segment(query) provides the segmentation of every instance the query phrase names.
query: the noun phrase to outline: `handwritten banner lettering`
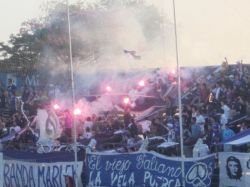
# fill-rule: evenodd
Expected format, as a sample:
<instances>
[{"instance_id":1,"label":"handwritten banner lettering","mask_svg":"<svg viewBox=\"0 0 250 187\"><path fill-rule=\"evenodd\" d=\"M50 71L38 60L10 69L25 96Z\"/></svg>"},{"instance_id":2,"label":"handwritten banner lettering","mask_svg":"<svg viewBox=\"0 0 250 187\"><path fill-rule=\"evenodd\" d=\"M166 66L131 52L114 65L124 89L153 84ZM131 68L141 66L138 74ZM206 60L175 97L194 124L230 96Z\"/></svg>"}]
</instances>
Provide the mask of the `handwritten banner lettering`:
<instances>
[{"instance_id":1,"label":"handwritten banner lettering","mask_svg":"<svg viewBox=\"0 0 250 187\"><path fill-rule=\"evenodd\" d=\"M140 186L149 187L182 187L182 177L181 160L163 156L153 152L142 152L140 153L118 154L112 154L91 153L86 155L86 160L87 180L88 186L130 187ZM211 184L211 178L213 173L214 163L214 155L198 159L184 159L185 171L185 179L186 187L209 187Z\"/></svg>"},{"instance_id":2,"label":"handwritten banner lettering","mask_svg":"<svg viewBox=\"0 0 250 187\"><path fill-rule=\"evenodd\" d=\"M67 162L45 163L36 163L19 161L11 160L4 160L3 169L3 181L4 187L25 187L23 186L32 187L65 187L65 175L72 176L72 177L79 176L79 182L80 180L80 176L82 171L82 167L83 163L78 161L76 169L74 162Z\"/></svg>"}]
</instances>

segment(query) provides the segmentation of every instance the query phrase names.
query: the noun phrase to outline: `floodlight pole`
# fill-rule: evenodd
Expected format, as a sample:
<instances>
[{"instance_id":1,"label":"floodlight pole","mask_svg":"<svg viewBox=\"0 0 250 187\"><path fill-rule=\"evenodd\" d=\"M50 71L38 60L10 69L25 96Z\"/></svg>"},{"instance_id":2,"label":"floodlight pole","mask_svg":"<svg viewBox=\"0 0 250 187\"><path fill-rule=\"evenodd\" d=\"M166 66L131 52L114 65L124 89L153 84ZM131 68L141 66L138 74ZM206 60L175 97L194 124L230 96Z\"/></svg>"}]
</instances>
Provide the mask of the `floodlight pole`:
<instances>
[{"instance_id":1,"label":"floodlight pole","mask_svg":"<svg viewBox=\"0 0 250 187\"><path fill-rule=\"evenodd\" d=\"M72 109L74 108L75 102L75 93L74 76L73 64L72 53L72 49L71 36L71 32L70 15L69 4L69 0L65 0L67 1L67 12L68 30L69 44L69 48L70 66L71 80L72 98ZM78 176L79 178L77 171L77 165L78 167L77 160L77 137L76 126L75 117L73 113L73 128L74 146L74 160L75 170L76 172L74 178L75 183L75 187L78 187Z\"/></svg>"},{"instance_id":2,"label":"floodlight pole","mask_svg":"<svg viewBox=\"0 0 250 187\"><path fill-rule=\"evenodd\" d=\"M177 28L176 23L176 15L175 0L172 0L173 8L174 25L175 41L176 60L177 66L178 84L178 99L179 117L180 135L180 139L181 155L181 159L182 177L182 186L185 187L185 175L184 158L185 158L183 146L183 128L182 113L182 109L181 92L181 88L180 71L179 59L178 46Z\"/></svg>"}]
</instances>

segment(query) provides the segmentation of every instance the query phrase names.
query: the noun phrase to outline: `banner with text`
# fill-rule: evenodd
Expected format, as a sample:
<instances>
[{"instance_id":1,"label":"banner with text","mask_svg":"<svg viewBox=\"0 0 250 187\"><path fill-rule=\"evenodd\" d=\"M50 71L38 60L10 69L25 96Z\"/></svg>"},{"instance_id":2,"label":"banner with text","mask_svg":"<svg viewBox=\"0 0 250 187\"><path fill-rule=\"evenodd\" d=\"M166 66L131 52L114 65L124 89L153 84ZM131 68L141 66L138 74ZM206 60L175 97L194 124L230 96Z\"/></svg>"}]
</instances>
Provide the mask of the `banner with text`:
<instances>
[{"instance_id":1,"label":"banner with text","mask_svg":"<svg viewBox=\"0 0 250 187\"><path fill-rule=\"evenodd\" d=\"M64 162L44 163L28 162L13 160L3 160L3 166L3 178L0 182L4 181L3 182L3 187L53 187L66 187L65 180L65 176L69 176L74 177L77 175L79 180L78 184L81 184L81 174L82 170L83 162L77 162L77 169L74 162Z\"/></svg>"},{"instance_id":2,"label":"banner with text","mask_svg":"<svg viewBox=\"0 0 250 187\"><path fill-rule=\"evenodd\" d=\"M147 187L183 187L181 177L182 179L181 158L172 158L161 155L154 152L136 152L138 153L118 154L112 154L90 153L86 154L86 177L88 186L130 187L140 186ZM211 155L209 156L197 159L184 159L185 175L185 181L186 187L209 187L211 184L211 178L213 173L215 156Z\"/></svg>"},{"instance_id":3,"label":"banner with text","mask_svg":"<svg viewBox=\"0 0 250 187\"><path fill-rule=\"evenodd\" d=\"M239 187L249 187L250 185L250 174L249 176L250 170L250 153L246 153L228 152L222 152L224 153L219 153L220 169L220 187L226 187L230 186Z\"/></svg>"}]
</instances>

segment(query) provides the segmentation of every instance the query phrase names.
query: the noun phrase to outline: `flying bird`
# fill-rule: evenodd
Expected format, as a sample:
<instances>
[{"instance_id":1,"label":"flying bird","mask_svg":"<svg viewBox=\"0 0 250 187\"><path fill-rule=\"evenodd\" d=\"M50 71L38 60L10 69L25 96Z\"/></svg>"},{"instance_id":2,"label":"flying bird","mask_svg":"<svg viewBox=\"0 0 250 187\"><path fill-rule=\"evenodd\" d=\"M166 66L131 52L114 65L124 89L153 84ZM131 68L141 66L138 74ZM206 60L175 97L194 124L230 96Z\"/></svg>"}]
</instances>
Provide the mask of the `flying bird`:
<instances>
[{"instance_id":1,"label":"flying bird","mask_svg":"<svg viewBox=\"0 0 250 187\"><path fill-rule=\"evenodd\" d=\"M141 56L136 54L138 53L137 52L133 50L124 50L126 49L123 50L125 54L128 54L134 58L134 59L139 60L141 59Z\"/></svg>"}]
</instances>

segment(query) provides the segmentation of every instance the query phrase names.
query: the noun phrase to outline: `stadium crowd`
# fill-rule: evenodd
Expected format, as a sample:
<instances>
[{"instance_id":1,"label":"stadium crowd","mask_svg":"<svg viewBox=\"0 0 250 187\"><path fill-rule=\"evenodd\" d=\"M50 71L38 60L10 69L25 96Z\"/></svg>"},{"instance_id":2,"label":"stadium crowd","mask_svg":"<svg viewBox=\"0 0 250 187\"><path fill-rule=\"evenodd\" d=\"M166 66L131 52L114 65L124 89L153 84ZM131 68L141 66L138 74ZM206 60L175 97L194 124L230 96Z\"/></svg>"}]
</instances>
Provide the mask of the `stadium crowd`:
<instances>
[{"instance_id":1,"label":"stadium crowd","mask_svg":"<svg viewBox=\"0 0 250 187\"><path fill-rule=\"evenodd\" d=\"M202 139L212 153L223 149L220 143L228 139L240 131L244 131L249 128L250 102L248 95L250 94L250 71L249 66L239 63L236 65L229 65L225 61L222 66L216 69L212 69L205 74L193 74L192 78L188 79L182 78L181 84L182 94L182 107L183 137L186 156L192 156L192 150L198 139ZM152 114L143 116L142 112L139 114L143 117L138 118L138 113L134 112L132 107L128 105L119 110L115 109L83 118L79 117L73 118L73 112L68 108L61 110L53 110L58 117L60 126L63 130L56 139L57 143L62 144L69 144L73 142L73 120L77 126L77 141L82 144L87 145L93 140L97 150L101 151L109 149L115 149L118 151L134 151L139 149L142 139L156 137L161 137L169 142L180 142L180 136L179 115L177 99L176 76L159 76L151 82L152 92L159 99L154 99L154 103L161 104L160 110L153 110ZM40 89L33 89L25 85L19 98L17 95L17 88L12 80L9 78L7 86L0 84L1 93L0 106L1 115L0 118L0 136L3 149L35 150L36 144L39 138L39 130L36 125L35 117L39 108L49 110L52 100L47 91ZM178 147L165 154L172 155L180 155ZM248 151L248 147L245 145L238 147L232 147L240 151ZM148 149L154 149L154 143L158 142L155 140L150 142ZM46 127L46 131L49 135L51 129ZM172 86L171 92L167 91ZM149 102L149 100L144 100L144 103Z\"/></svg>"}]
</instances>

